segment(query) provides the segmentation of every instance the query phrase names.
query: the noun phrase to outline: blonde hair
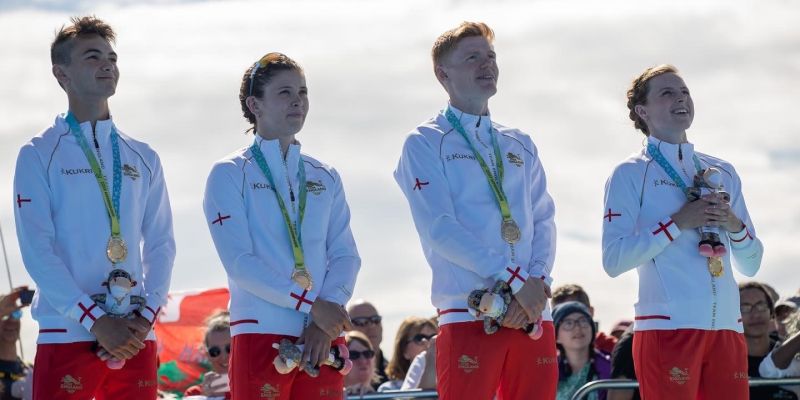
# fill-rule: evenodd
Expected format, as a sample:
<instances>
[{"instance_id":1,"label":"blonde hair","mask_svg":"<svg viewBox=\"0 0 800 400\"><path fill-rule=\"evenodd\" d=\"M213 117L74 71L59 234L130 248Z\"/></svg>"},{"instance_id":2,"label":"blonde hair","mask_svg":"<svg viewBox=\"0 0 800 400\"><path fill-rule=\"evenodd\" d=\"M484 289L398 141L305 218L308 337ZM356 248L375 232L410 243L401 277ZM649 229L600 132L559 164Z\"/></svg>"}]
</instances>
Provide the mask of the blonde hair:
<instances>
[{"instance_id":1,"label":"blonde hair","mask_svg":"<svg viewBox=\"0 0 800 400\"><path fill-rule=\"evenodd\" d=\"M440 35L436 40L432 48L431 54L434 67L441 62L442 58L451 52L461 39L468 37L481 36L485 38L491 43L494 39L494 32L489 26L481 22L471 22L465 21L455 28L449 30Z\"/></svg>"}]
</instances>

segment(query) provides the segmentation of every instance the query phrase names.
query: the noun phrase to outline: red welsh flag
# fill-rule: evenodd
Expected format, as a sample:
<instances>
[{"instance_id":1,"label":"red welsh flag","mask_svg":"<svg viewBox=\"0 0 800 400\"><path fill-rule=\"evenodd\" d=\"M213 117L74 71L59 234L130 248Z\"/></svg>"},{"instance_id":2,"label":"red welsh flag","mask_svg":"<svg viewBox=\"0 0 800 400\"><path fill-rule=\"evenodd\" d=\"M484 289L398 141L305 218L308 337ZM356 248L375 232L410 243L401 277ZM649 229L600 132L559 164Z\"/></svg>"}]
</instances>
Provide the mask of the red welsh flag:
<instances>
[{"instance_id":1,"label":"red welsh flag","mask_svg":"<svg viewBox=\"0 0 800 400\"><path fill-rule=\"evenodd\" d=\"M229 300L229 292L227 288L197 290L169 293L168 302L163 308L154 328L158 339L158 355L160 363L158 371L159 388L164 391L182 395L186 388L201 383L201 376L211 368L203 349L203 338L206 319L216 311L227 309Z\"/></svg>"}]
</instances>

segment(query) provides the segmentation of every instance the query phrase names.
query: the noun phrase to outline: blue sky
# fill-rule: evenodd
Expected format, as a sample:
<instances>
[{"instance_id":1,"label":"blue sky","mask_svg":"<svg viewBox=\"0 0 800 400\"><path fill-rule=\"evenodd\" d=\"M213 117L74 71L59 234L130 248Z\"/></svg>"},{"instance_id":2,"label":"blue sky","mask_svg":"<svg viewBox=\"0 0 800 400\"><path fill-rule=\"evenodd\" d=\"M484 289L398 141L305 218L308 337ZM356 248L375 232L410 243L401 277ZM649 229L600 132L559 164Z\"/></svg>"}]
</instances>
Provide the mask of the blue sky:
<instances>
[{"instance_id":1,"label":"blue sky","mask_svg":"<svg viewBox=\"0 0 800 400\"><path fill-rule=\"evenodd\" d=\"M205 180L212 162L249 142L237 98L239 82L245 69L267 51L282 51L305 66L312 106L305 127L298 137L306 151L336 167L342 176L352 212L352 227L364 262L354 296L373 300L386 318L384 349L389 350L396 327L404 316L434 314L429 298L430 273L419 245L405 200L391 177L406 133L446 105L446 97L433 75L428 55L436 35L464 20L483 20L495 28L500 70L499 92L490 102L493 120L528 131L539 148L557 208L558 246L554 276L557 283L578 282L588 290L603 330L617 319L631 315L636 293L635 271L612 280L603 273L600 260L600 236L604 182L615 164L641 147L642 139L628 121L624 95L629 80L647 66L668 62L680 68L695 100L696 118L688 137L702 150L733 162L742 178L747 205L767 250L758 279L772 284L784 295L796 290L800 211L800 197L791 190L800 177L800 126L796 110L800 103L800 4L787 0L743 1L533 1L343 1L264 2L260 1L44 1L0 3L0 51L4 58L0 66L0 198L11 199L14 164L19 147L66 109L66 98L50 73L49 45L55 30L72 15L94 13L116 28L121 81L111 104L116 123L127 133L152 145L162 157L173 206L178 253L172 283L174 290L225 286L225 276L206 228L201 206ZM30 282L17 251L12 208L9 201L0 211L15 283ZM23 333L28 354L33 354L36 326L26 317Z\"/></svg>"}]
</instances>

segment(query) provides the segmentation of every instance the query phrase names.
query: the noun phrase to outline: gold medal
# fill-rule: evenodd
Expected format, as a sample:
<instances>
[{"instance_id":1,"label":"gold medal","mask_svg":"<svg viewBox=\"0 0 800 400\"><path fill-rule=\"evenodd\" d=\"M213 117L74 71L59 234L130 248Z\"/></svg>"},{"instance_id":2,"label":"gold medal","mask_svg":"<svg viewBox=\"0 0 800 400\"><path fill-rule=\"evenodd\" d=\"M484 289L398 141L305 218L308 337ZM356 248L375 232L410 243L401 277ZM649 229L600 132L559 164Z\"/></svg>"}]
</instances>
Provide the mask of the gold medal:
<instances>
[{"instance_id":1,"label":"gold medal","mask_svg":"<svg viewBox=\"0 0 800 400\"><path fill-rule=\"evenodd\" d=\"M520 230L518 226L513 219L509 219L503 221L501 225L501 236L503 240L510 244L516 243L520 238Z\"/></svg>"},{"instance_id":2,"label":"gold medal","mask_svg":"<svg viewBox=\"0 0 800 400\"><path fill-rule=\"evenodd\" d=\"M311 290L313 284L311 276L306 269L295 269L292 275L292 280L298 284L301 287L306 290Z\"/></svg>"},{"instance_id":3,"label":"gold medal","mask_svg":"<svg viewBox=\"0 0 800 400\"><path fill-rule=\"evenodd\" d=\"M708 269L710 273L713 277L718 277L722 276L724 272L724 268L723 263L721 257L708 257Z\"/></svg>"},{"instance_id":4,"label":"gold medal","mask_svg":"<svg viewBox=\"0 0 800 400\"><path fill-rule=\"evenodd\" d=\"M110 261L115 264L124 261L127 255L127 247L125 241L119 236L113 236L109 238L107 246L107 256Z\"/></svg>"}]
</instances>

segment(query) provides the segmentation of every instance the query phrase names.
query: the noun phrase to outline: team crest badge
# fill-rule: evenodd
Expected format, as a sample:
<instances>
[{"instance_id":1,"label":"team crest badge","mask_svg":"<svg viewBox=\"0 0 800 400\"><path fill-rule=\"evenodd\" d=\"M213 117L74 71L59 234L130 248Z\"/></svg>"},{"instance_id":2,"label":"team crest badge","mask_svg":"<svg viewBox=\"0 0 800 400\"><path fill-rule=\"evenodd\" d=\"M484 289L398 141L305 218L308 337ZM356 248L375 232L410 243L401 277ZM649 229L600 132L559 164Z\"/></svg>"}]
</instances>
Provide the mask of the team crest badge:
<instances>
[{"instance_id":1,"label":"team crest badge","mask_svg":"<svg viewBox=\"0 0 800 400\"><path fill-rule=\"evenodd\" d=\"M479 363L477 357L472 358L464 354L459 357L458 362L458 368L463 370L466 373L470 373L474 370L479 369Z\"/></svg>"},{"instance_id":2,"label":"team crest badge","mask_svg":"<svg viewBox=\"0 0 800 400\"><path fill-rule=\"evenodd\" d=\"M513 153L509 152L506 155L509 162L518 167L521 167L524 163L524 161L517 155Z\"/></svg>"},{"instance_id":3,"label":"team crest badge","mask_svg":"<svg viewBox=\"0 0 800 400\"><path fill-rule=\"evenodd\" d=\"M681 369L677 367L673 367L673 368L669 370L670 377L669 380L680 385L685 384L689 379L689 375L688 368Z\"/></svg>"},{"instance_id":4,"label":"team crest badge","mask_svg":"<svg viewBox=\"0 0 800 400\"><path fill-rule=\"evenodd\" d=\"M306 183L306 187L307 191L315 195L320 195L324 190L325 192L326 188L324 184L320 181L315 182L311 181L307 181Z\"/></svg>"},{"instance_id":5,"label":"team crest badge","mask_svg":"<svg viewBox=\"0 0 800 400\"><path fill-rule=\"evenodd\" d=\"M140 177L140 175L138 171L135 167L128 164L124 164L122 170L123 168L123 173L124 175L129 177L133 180L135 180Z\"/></svg>"},{"instance_id":6,"label":"team crest badge","mask_svg":"<svg viewBox=\"0 0 800 400\"><path fill-rule=\"evenodd\" d=\"M83 389L80 377L76 379L69 375L65 375L61 380L60 388L70 394L73 394L78 391Z\"/></svg>"},{"instance_id":7,"label":"team crest badge","mask_svg":"<svg viewBox=\"0 0 800 400\"><path fill-rule=\"evenodd\" d=\"M277 385L277 388L273 387L269 384L266 384L261 387L260 393L261 391L260 396L261 398L272 399L278 398L280 396L279 385Z\"/></svg>"}]
</instances>

